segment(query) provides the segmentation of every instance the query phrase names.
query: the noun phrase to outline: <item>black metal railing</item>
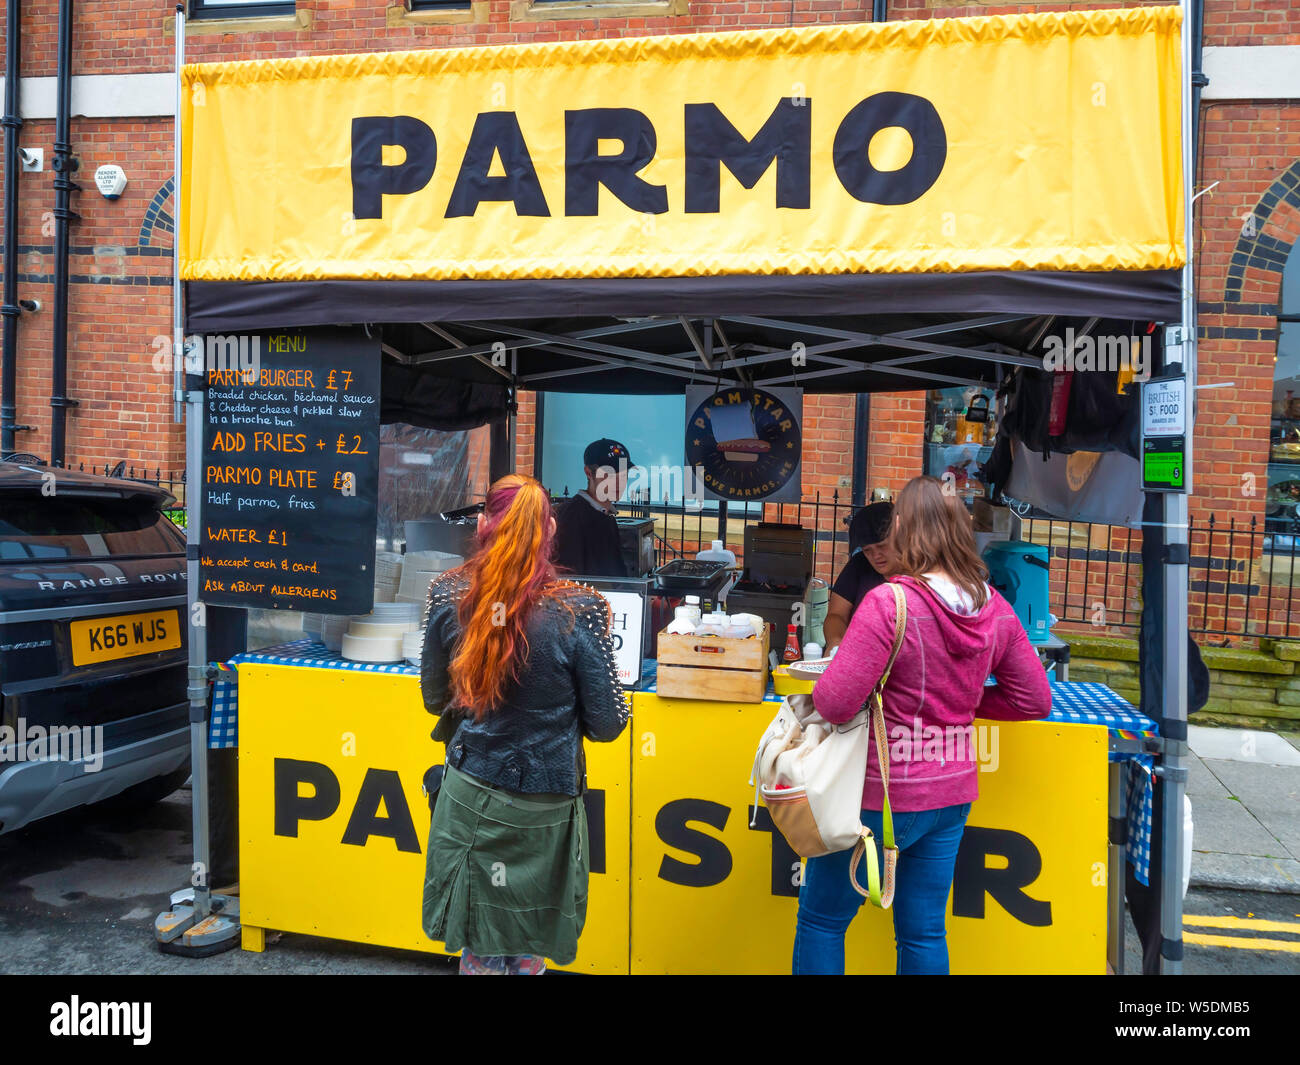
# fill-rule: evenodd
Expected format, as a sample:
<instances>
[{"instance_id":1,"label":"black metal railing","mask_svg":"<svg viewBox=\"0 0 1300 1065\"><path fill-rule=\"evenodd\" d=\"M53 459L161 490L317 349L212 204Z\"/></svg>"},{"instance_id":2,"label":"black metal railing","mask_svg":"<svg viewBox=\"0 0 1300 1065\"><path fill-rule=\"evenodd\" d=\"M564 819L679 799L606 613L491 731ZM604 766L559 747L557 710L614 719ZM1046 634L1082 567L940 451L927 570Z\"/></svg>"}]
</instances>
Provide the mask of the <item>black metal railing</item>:
<instances>
[{"instance_id":1,"label":"black metal railing","mask_svg":"<svg viewBox=\"0 0 1300 1065\"><path fill-rule=\"evenodd\" d=\"M93 462L87 466L86 462L67 463L66 468L104 476L122 478L160 486L172 494L176 501L173 505L164 508L164 514L180 528L186 528L186 495L185 491L186 471L164 471L156 466L151 473L147 466L136 467L124 459L114 464Z\"/></svg>"},{"instance_id":2,"label":"black metal railing","mask_svg":"<svg viewBox=\"0 0 1300 1065\"><path fill-rule=\"evenodd\" d=\"M1277 533L1262 525L1257 517L1223 519L1212 514L1203 522L1189 522L1188 621L1192 634L1221 639L1300 638L1300 592L1296 557L1300 554L1300 536ZM1022 538L1047 547L1052 559L1051 610L1062 621L1136 632L1140 624L1141 534L1133 529L1032 517L1023 521Z\"/></svg>"},{"instance_id":3,"label":"black metal railing","mask_svg":"<svg viewBox=\"0 0 1300 1065\"><path fill-rule=\"evenodd\" d=\"M1300 529L1293 535L1266 527L1257 517L1222 519L1212 514L1206 521L1190 523L1189 628L1205 642L1252 640L1262 637L1300 640ZM1037 517L1022 520L1021 537L1048 548L1051 564L1049 609L1059 620L1096 629L1137 633L1141 610L1141 532L1132 528ZM658 564L708 548L713 539L724 539L743 566L744 528L759 521L793 522L815 530L813 575L832 583L848 557L847 528L858 508L835 491L828 496L818 493L798 503L730 506L723 515L716 502L655 504L642 497L623 507L623 512L656 520L656 557Z\"/></svg>"},{"instance_id":4,"label":"black metal railing","mask_svg":"<svg viewBox=\"0 0 1300 1065\"><path fill-rule=\"evenodd\" d=\"M1243 521L1232 515L1226 521L1212 514L1205 522L1189 524L1189 629L1197 636L1221 640L1251 640L1262 637L1300 640L1300 520L1295 531L1253 516ZM1133 529L1034 516L1022 519L1021 537L1047 548L1051 560L1050 609L1062 623L1137 633L1141 608L1141 533ZM744 529L761 521L799 524L814 531L812 575L832 584L848 557L848 525L859 508L835 491L792 503L732 504L724 507L715 501L654 503L646 493L619 508L623 514L655 520L656 564L693 555L721 538L743 566ZM68 468L151 483L166 488L177 500L165 513L179 526L185 527L185 473L132 465L124 460L116 464L68 463Z\"/></svg>"}]
</instances>

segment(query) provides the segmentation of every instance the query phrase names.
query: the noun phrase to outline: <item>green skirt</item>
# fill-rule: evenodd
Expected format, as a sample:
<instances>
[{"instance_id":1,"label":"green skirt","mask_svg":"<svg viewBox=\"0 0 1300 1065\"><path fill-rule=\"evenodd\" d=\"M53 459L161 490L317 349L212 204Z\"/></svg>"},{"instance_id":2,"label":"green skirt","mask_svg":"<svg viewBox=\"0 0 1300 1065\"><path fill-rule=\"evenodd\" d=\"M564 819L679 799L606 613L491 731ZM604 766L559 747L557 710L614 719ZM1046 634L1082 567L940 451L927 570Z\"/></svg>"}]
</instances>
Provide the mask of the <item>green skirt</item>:
<instances>
[{"instance_id":1,"label":"green skirt","mask_svg":"<svg viewBox=\"0 0 1300 1065\"><path fill-rule=\"evenodd\" d=\"M586 915L589 868L587 821L582 797L528 797L502 791L447 767L430 827L423 901L423 926L427 935L453 953L466 948L480 956L541 955L560 965L573 962Z\"/></svg>"}]
</instances>

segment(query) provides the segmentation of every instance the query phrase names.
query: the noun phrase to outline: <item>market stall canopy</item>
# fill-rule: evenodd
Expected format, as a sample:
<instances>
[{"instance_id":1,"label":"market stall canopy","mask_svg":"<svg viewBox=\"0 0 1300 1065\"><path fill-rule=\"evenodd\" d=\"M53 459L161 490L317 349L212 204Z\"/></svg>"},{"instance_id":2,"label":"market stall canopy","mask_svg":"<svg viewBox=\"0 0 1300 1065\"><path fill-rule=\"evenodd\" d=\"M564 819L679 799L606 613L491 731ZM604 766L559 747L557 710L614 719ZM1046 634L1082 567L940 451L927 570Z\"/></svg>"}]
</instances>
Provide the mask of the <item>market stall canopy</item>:
<instances>
[{"instance_id":1,"label":"market stall canopy","mask_svg":"<svg viewBox=\"0 0 1300 1065\"><path fill-rule=\"evenodd\" d=\"M1014 366L1043 367L1045 343L1066 333L1131 336L1145 333L1148 320L997 314L980 316L928 316L792 317L752 316L544 319L384 326L382 332L385 352L412 378L434 374L449 384L502 384L511 379L529 390L646 394L680 394L688 384L799 386L809 393L900 391L956 385L992 384Z\"/></svg>"},{"instance_id":2,"label":"market stall canopy","mask_svg":"<svg viewBox=\"0 0 1300 1065\"><path fill-rule=\"evenodd\" d=\"M424 376L474 384L632 392L677 391L693 377L797 383L812 391L896 390L990 377L989 360L1014 364L1050 324L1103 318L1176 320L1184 259L1177 7L1138 8L195 65L184 68L182 202L179 243L189 331L204 333L366 323L380 329L395 372L417 394ZM799 345L808 363L790 364Z\"/></svg>"}]
</instances>

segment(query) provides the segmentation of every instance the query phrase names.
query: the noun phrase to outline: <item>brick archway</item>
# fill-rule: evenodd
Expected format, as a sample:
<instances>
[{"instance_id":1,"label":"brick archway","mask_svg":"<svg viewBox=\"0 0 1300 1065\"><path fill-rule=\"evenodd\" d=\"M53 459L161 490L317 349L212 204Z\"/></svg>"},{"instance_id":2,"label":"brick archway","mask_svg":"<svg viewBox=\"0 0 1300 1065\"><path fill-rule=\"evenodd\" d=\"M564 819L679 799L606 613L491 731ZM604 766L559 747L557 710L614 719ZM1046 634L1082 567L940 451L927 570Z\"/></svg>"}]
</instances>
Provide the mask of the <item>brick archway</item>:
<instances>
[{"instance_id":1,"label":"brick archway","mask_svg":"<svg viewBox=\"0 0 1300 1065\"><path fill-rule=\"evenodd\" d=\"M1274 276L1271 292L1280 293L1281 275L1300 229L1300 159L1296 159L1286 170L1282 171L1260 198L1254 209L1255 231L1253 235L1242 234L1237 241L1228 267L1223 300L1228 305L1252 304L1251 313L1277 314L1276 304L1264 310L1259 301L1248 301L1243 297L1252 281L1251 272L1257 270Z\"/></svg>"},{"instance_id":2,"label":"brick archway","mask_svg":"<svg viewBox=\"0 0 1300 1065\"><path fill-rule=\"evenodd\" d=\"M174 220L171 214L163 208L172 199L173 187L173 178L166 180L152 198L146 211L139 233L137 243L139 247L152 247L154 234L160 232L175 234Z\"/></svg>"}]
</instances>

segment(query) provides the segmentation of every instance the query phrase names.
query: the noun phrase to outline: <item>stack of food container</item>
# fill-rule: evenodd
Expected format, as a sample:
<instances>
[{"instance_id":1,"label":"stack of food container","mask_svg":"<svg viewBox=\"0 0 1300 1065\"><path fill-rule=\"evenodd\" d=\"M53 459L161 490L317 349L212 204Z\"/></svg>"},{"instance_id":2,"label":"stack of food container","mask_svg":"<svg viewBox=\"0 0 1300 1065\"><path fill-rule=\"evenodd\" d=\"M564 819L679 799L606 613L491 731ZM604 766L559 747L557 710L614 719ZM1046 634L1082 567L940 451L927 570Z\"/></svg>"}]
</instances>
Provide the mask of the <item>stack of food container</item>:
<instances>
[{"instance_id":1,"label":"stack of food container","mask_svg":"<svg viewBox=\"0 0 1300 1065\"><path fill-rule=\"evenodd\" d=\"M411 665L419 666L421 662L425 631L423 625L414 630L403 634L402 651L403 658Z\"/></svg>"},{"instance_id":2,"label":"stack of food container","mask_svg":"<svg viewBox=\"0 0 1300 1065\"><path fill-rule=\"evenodd\" d=\"M344 658L354 661L371 662L398 662L404 658L404 638L411 633L418 633L420 621L420 608L417 604L403 603L376 603L372 614L353 617L341 639L341 651Z\"/></svg>"},{"instance_id":3,"label":"stack of food container","mask_svg":"<svg viewBox=\"0 0 1300 1065\"><path fill-rule=\"evenodd\" d=\"M403 556L395 552L387 552L381 551L376 554L374 574L374 603L392 603L400 586L403 568Z\"/></svg>"},{"instance_id":4,"label":"stack of food container","mask_svg":"<svg viewBox=\"0 0 1300 1065\"><path fill-rule=\"evenodd\" d=\"M341 651L342 639L347 630L351 619L345 615L324 615L322 621L321 640L328 650L337 653Z\"/></svg>"},{"instance_id":5,"label":"stack of food container","mask_svg":"<svg viewBox=\"0 0 1300 1065\"><path fill-rule=\"evenodd\" d=\"M404 557L400 583L395 598L395 602L418 604L422 607L426 602L430 583L442 573L463 564L463 556L442 551L431 550L427 551L408 552Z\"/></svg>"}]
</instances>

